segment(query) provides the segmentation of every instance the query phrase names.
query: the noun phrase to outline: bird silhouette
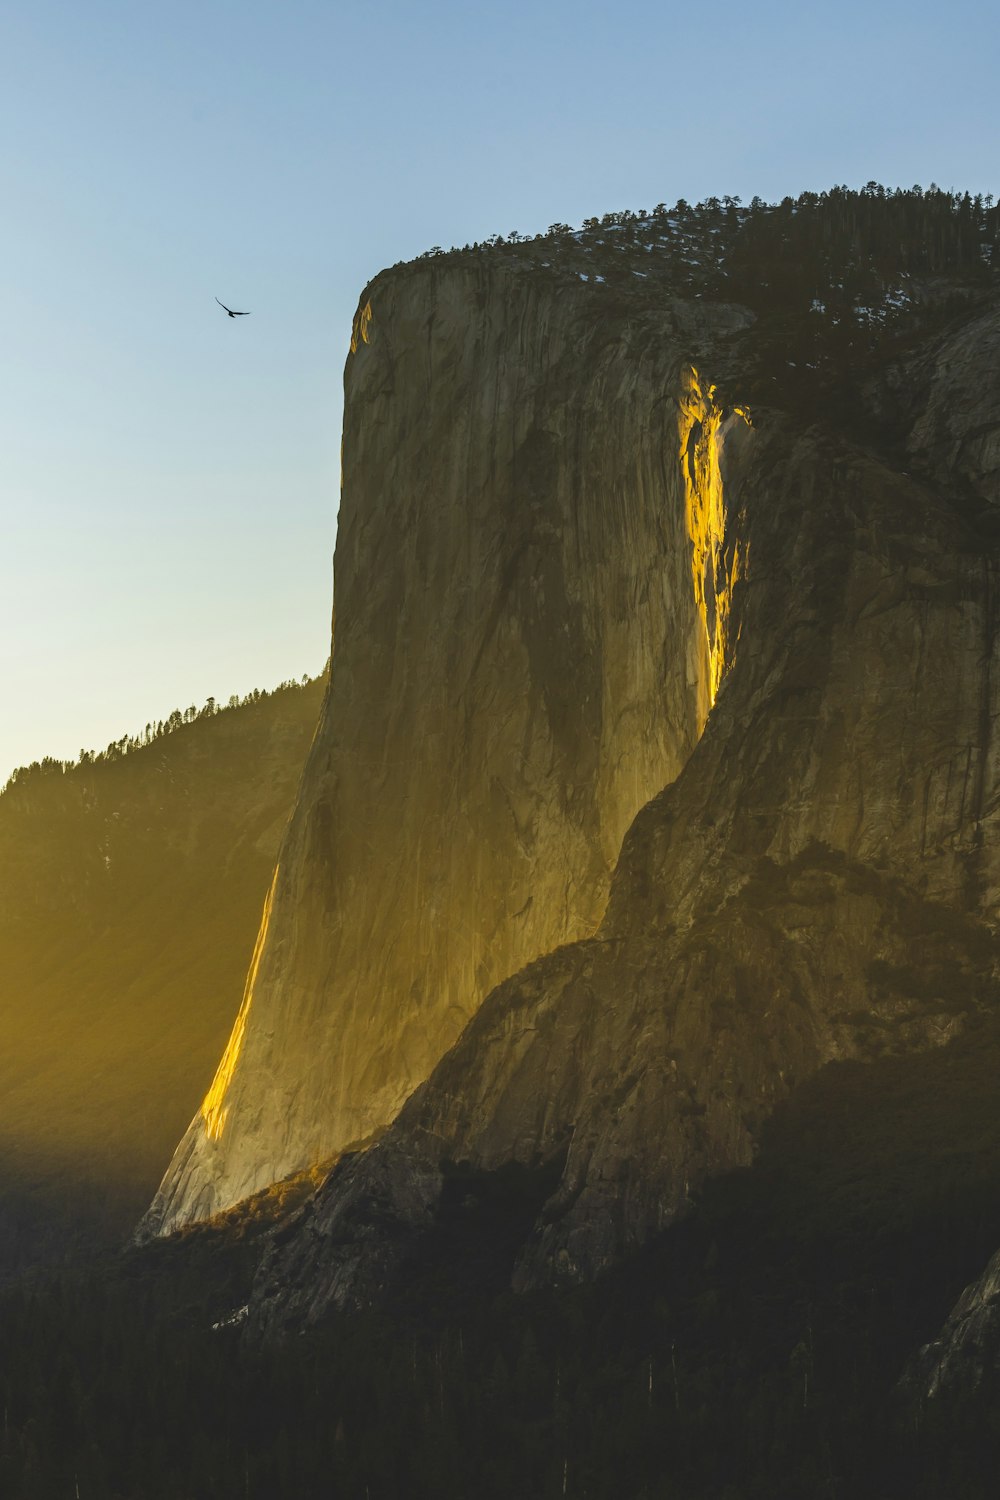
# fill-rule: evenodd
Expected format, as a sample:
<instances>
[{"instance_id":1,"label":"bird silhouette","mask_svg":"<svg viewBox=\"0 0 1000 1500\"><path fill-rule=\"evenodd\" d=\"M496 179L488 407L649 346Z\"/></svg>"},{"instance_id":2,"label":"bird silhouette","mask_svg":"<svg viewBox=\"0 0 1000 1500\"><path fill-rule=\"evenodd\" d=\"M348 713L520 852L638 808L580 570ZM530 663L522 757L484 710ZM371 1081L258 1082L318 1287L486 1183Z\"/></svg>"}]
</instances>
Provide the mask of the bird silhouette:
<instances>
[{"instance_id":1,"label":"bird silhouette","mask_svg":"<svg viewBox=\"0 0 1000 1500\"><path fill-rule=\"evenodd\" d=\"M250 315L250 313L231 310L216 297L215 299L220 307L224 309L231 318Z\"/></svg>"}]
</instances>

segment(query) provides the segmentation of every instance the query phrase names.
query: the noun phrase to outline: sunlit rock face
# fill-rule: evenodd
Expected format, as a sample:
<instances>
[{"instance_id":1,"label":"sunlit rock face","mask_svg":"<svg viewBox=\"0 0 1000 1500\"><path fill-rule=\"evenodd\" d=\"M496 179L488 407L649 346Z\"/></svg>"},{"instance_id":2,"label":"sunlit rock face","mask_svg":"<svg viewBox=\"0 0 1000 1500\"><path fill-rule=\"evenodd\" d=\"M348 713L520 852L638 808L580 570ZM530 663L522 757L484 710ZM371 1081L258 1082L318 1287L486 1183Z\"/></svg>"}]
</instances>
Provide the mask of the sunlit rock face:
<instances>
[{"instance_id":1,"label":"sunlit rock face","mask_svg":"<svg viewBox=\"0 0 1000 1500\"><path fill-rule=\"evenodd\" d=\"M794 1084L830 1060L933 1046L949 1039L990 992L998 961L998 747L997 580L986 526L993 524L1000 409L994 362L1000 314L994 305L890 372L873 396L906 415L882 456L820 427L802 428L775 412L754 412L753 429L724 429L719 503L733 579L727 605L722 683L704 733L679 777L639 812L626 834L603 921L592 935L541 958L497 987L376 1147L339 1163L298 1227L270 1257L258 1277L255 1319L273 1330L320 1320L331 1307L363 1305L381 1297L436 1215L449 1162L490 1170L512 1161L557 1172L511 1271L515 1288L593 1276L676 1218L706 1175L750 1161L760 1123ZM643 393L629 391L637 431L650 420ZM712 484L707 467L695 464L686 481L697 492Z\"/></svg>"},{"instance_id":2,"label":"sunlit rock face","mask_svg":"<svg viewBox=\"0 0 1000 1500\"><path fill-rule=\"evenodd\" d=\"M753 437L742 415L722 412L690 363L690 325L719 338L752 321L738 309L668 310L632 323L600 310L585 288L553 290L504 265L436 269L431 265L384 273L363 294L347 367L342 496L335 568L336 638L329 693L273 885L242 1011L210 1092L176 1153L141 1232L160 1233L209 1215L277 1179L367 1138L389 1123L498 984L544 953L597 931L623 836L639 809L681 770L700 736L729 647L731 586L746 561L725 513L722 469Z\"/></svg>"}]
</instances>

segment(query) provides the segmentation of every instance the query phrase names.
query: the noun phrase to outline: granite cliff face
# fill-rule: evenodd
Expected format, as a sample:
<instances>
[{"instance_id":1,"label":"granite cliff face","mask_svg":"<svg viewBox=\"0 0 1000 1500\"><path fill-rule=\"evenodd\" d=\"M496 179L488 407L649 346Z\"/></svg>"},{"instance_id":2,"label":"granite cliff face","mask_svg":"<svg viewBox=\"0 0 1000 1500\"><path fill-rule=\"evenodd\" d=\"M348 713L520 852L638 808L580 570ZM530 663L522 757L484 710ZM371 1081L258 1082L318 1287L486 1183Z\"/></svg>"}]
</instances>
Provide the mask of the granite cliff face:
<instances>
[{"instance_id":1,"label":"granite cliff face","mask_svg":"<svg viewBox=\"0 0 1000 1500\"><path fill-rule=\"evenodd\" d=\"M704 1176L750 1160L760 1123L794 1084L829 1061L939 1045L996 994L999 788L995 554L1000 399L994 375L1000 308L989 302L870 377L867 400L881 414L888 439L877 453L826 427L755 410L752 424L714 409L703 394L717 364L729 371L737 314L713 328L707 310L695 309L673 348L698 346L699 383L670 348L670 334L623 318L597 335L583 300L535 305L530 326L579 317L577 339L596 338L581 366L587 394L597 347L622 360L621 451L661 455L657 507L676 513L672 534L700 586L705 620L721 620L721 687L703 733L676 779L638 811L626 834L601 924L515 973L510 949L496 972L506 972L455 1043L374 1148L341 1160L309 1209L275 1247L257 1279L255 1319L273 1330L320 1320L333 1307L364 1305L383 1295L434 1223L453 1163L488 1172L513 1161L541 1171L537 1218L511 1269L515 1288L592 1276L677 1217ZM698 525L682 527L682 509L710 516L715 568L701 572ZM617 408L586 396L598 433ZM561 494L563 449L539 489ZM608 513L607 545L627 512ZM524 338L528 323L513 321L508 337ZM690 718L692 746L706 699ZM685 639L704 645L695 619ZM602 482L606 507L619 490ZM572 669L585 682L586 657Z\"/></svg>"},{"instance_id":2,"label":"granite cliff face","mask_svg":"<svg viewBox=\"0 0 1000 1500\"><path fill-rule=\"evenodd\" d=\"M745 309L672 305L633 321L599 308L586 285L559 288L504 264L437 269L433 263L384 274L362 296L347 367L342 494L335 572L337 628L329 692L271 890L242 1008L213 1085L178 1149L140 1232L147 1236L208 1216L278 1179L371 1137L392 1120L498 984L559 945L591 939L602 919L622 839L638 810L679 774L700 736L733 643L731 591L746 561L742 538L723 502L725 468L745 464L753 436L742 414L722 411L690 362L692 340L724 339L753 322ZM567 1101L552 1104L564 1133ZM507 1148L501 1132L489 1159Z\"/></svg>"}]
</instances>

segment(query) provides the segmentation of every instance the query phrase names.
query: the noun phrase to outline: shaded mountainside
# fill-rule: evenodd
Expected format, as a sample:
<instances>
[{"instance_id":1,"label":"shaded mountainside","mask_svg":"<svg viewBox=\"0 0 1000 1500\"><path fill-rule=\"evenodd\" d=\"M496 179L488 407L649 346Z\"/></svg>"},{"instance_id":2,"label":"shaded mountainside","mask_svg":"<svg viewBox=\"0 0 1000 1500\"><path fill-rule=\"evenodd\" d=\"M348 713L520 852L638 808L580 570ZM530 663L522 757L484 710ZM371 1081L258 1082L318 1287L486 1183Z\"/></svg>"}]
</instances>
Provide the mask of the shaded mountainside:
<instances>
[{"instance_id":1,"label":"shaded mountainside","mask_svg":"<svg viewBox=\"0 0 1000 1500\"><path fill-rule=\"evenodd\" d=\"M67 1237L122 1235L152 1190L174 1139L208 1080L239 1000L263 898L318 714L324 684L318 679L251 696L238 705L175 716L145 743L120 743L71 767L52 762L17 772L0 797L0 952L3 962L3 1043L0 1064L0 1266L21 1264L62 1249Z\"/></svg>"},{"instance_id":2,"label":"shaded mountainside","mask_svg":"<svg viewBox=\"0 0 1000 1500\"><path fill-rule=\"evenodd\" d=\"M766 1122L753 1165L705 1183L694 1212L598 1282L516 1297L509 1290L510 1268L552 1175L513 1166L491 1173L451 1168L434 1228L381 1311L337 1316L308 1335L249 1350L239 1337L260 1244L260 1205L254 1204L88 1269L0 1292L0 1489L17 1500L80 1493L84 1500L175 1500L179 1494L266 1500L292 1493L314 1500L344 1493L378 1500L588 1496L592 1500L794 1500L843 1494L871 1500L992 1500L996 1492L997 1406L976 1409L961 1434L902 1423L893 1385L914 1343L930 1337L957 1291L1000 1239L1000 1119L995 1108L1000 1019L994 1016L937 1050L831 1065L807 1082Z\"/></svg>"}]
</instances>

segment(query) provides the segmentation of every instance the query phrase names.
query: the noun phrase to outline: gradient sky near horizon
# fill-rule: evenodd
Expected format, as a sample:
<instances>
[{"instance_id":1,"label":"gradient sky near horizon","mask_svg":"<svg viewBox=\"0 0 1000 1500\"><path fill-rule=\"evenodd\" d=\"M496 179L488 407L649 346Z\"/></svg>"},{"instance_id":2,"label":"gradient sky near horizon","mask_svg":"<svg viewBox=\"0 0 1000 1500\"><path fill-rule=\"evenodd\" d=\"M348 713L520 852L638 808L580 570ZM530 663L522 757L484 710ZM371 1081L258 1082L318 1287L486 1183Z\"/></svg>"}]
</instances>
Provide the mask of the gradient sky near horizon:
<instances>
[{"instance_id":1,"label":"gradient sky near horizon","mask_svg":"<svg viewBox=\"0 0 1000 1500\"><path fill-rule=\"evenodd\" d=\"M998 192L998 9L993 3L767 3L694 7L648 0L473 3L315 0L92 0L0 2L0 351L0 784L18 763L100 747L172 711L320 669L328 653L338 482L342 371L357 294L377 269L426 250L619 209L728 193L769 198L870 180ZM213 297L253 316L228 320Z\"/></svg>"}]
</instances>

